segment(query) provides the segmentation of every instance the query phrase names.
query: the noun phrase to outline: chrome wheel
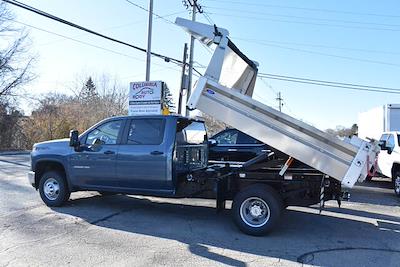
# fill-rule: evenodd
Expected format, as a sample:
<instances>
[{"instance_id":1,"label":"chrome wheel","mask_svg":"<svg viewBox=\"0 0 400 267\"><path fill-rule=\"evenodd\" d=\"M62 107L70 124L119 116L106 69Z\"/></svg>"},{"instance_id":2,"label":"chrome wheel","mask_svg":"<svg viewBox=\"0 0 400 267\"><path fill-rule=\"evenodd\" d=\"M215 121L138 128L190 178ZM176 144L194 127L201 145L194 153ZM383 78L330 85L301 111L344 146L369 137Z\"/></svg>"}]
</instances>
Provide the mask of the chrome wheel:
<instances>
[{"instance_id":1,"label":"chrome wheel","mask_svg":"<svg viewBox=\"0 0 400 267\"><path fill-rule=\"evenodd\" d=\"M60 193L60 186L56 179L52 178L48 178L45 182L43 188L44 193L46 197L48 199L53 201L57 199Z\"/></svg>"},{"instance_id":2,"label":"chrome wheel","mask_svg":"<svg viewBox=\"0 0 400 267\"><path fill-rule=\"evenodd\" d=\"M261 227L267 223L270 218L270 209L267 203L262 199L258 197L250 197L243 201L240 207L240 215L242 220L248 225L252 227Z\"/></svg>"},{"instance_id":3,"label":"chrome wheel","mask_svg":"<svg viewBox=\"0 0 400 267\"><path fill-rule=\"evenodd\" d=\"M394 184L394 188L396 195L400 196L400 176L397 176L395 179Z\"/></svg>"}]
</instances>

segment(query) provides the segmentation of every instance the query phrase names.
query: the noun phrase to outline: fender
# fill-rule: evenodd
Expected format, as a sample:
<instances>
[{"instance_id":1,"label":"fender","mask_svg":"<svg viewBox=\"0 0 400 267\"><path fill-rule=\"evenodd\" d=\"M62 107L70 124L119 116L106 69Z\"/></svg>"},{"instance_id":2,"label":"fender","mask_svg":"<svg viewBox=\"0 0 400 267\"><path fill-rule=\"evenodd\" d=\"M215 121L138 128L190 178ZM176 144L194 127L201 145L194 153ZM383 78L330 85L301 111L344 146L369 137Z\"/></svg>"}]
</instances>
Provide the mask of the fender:
<instances>
[{"instance_id":1,"label":"fender","mask_svg":"<svg viewBox=\"0 0 400 267\"><path fill-rule=\"evenodd\" d=\"M65 174L67 184L70 191L72 192L73 186L70 181L70 176L69 172L67 159L63 156L59 155L37 155L34 160L34 162L32 158L32 171L35 171L38 164L44 162L51 162L59 164L63 167Z\"/></svg>"}]
</instances>

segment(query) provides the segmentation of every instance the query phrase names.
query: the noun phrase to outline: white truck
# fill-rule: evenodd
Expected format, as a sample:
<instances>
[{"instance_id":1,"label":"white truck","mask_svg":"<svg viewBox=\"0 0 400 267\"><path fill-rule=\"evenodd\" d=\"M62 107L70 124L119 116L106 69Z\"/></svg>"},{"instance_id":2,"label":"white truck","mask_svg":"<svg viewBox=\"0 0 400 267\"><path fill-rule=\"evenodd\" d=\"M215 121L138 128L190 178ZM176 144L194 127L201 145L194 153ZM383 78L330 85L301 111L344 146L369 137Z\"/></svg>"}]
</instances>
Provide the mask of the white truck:
<instances>
[{"instance_id":1,"label":"white truck","mask_svg":"<svg viewBox=\"0 0 400 267\"><path fill-rule=\"evenodd\" d=\"M384 132L395 131L400 131L400 104L386 104L371 109L365 112L359 113L358 118L358 137L366 140L367 138L378 140Z\"/></svg>"},{"instance_id":2,"label":"white truck","mask_svg":"<svg viewBox=\"0 0 400 267\"><path fill-rule=\"evenodd\" d=\"M396 131L390 131L388 132L384 132L380 138L380 142L381 150L378 157L377 171L381 174L392 179L394 190L396 195L400 198L400 139L399 141L400 136L400 132Z\"/></svg>"},{"instance_id":3,"label":"white truck","mask_svg":"<svg viewBox=\"0 0 400 267\"><path fill-rule=\"evenodd\" d=\"M400 104L385 104L366 111L359 114L358 119L358 137L367 140L373 139L380 140L382 150L378 157L377 163L375 167L377 174L391 178L396 195L400 197L400 152L398 136L400 132ZM371 176L367 177L368 181L371 177Z\"/></svg>"}]
</instances>

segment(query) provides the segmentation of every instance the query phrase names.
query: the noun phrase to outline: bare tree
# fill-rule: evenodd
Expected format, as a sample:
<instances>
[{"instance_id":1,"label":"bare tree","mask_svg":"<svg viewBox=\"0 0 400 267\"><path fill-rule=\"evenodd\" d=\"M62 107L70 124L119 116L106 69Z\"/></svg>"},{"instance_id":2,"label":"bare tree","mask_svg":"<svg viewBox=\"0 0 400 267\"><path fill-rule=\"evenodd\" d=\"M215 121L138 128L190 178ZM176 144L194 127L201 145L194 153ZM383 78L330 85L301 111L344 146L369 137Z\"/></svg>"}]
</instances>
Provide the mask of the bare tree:
<instances>
[{"instance_id":1,"label":"bare tree","mask_svg":"<svg viewBox=\"0 0 400 267\"><path fill-rule=\"evenodd\" d=\"M344 137L350 137L354 135L358 135L358 128L357 124L353 124L350 128L347 128L343 126L339 125L334 129L327 129L326 132L332 135L343 138Z\"/></svg>"},{"instance_id":2,"label":"bare tree","mask_svg":"<svg viewBox=\"0 0 400 267\"><path fill-rule=\"evenodd\" d=\"M0 3L0 90L0 150L15 149L25 148L26 144L26 139L22 129L22 125L26 119L17 106L17 97L23 94L17 92L23 85L32 80L34 76L31 71L33 62L33 58L29 56L27 49L27 34L23 29L15 27L14 16L7 7L6 3L2 1Z\"/></svg>"},{"instance_id":3,"label":"bare tree","mask_svg":"<svg viewBox=\"0 0 400 267\"><path fill-rule=\"evenodd\" d=\"M205 124L207 129L208 137L211 137L217 133L229 127L228 126L228 125L204 113L202 113L198 116L205 121Z\"/></svg>"},{"instance_id":4,"label":"bare tree","mask_svg":"<svg viewBox=\"0 0 400 267\"><path fill-rule=\"evenodd\" d=\"M26 45L27 41L27 34L23 29L14 27L13 24L14 16L9 10L4 2L0 2L0 38L3 42L0 46L0 99L3 103L7 97L16 95L14 91L24 84L32 80L34 76L31 71L33 62L33 58L28 56Z\"/></svg>"}]
</instances>

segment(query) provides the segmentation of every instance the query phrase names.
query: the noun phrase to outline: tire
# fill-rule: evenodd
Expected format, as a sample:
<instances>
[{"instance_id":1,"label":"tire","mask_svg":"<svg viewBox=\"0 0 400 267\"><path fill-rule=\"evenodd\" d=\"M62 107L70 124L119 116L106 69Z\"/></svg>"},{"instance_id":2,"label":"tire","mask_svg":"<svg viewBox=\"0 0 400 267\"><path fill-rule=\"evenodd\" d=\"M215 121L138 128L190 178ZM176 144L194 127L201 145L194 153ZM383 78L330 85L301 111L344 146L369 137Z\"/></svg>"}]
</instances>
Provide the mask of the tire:
<instances>
[{"instance_id":1,"label":"tire","mask_svg":"<svg viewBox=\"0 0 400 267\"><path fill-rule=\"evenodd\" d=\"M400 197L400 172L396 172L393 178L393 183L395 195L398 197Z\"/></svg>"},{"instance_id":2,"label":"tire","mask_svg":"<svg viewBox=\"0 0 400 267\"><path fill-rule=\"evenodd\" d=\"M40 179L39 186L39 191L41 198L46 205L52 207L57 207L61 206L68 200L70 196L70 192L67 185L66 180L64 175L59 172L53 171L49 171L44 173Z\"/></svg>"},{"instance_id":3,"label":"tire","mask_svg":"<svg viewBox=\"0 0 400 267\"><path fill-rule=\"evenodd\" d=\"M261 236L270 232L278 223L284 209L282 198L272 187L261 184L257 184L248 187L238 193L235 197L232 205L233 219L238 228L244 233L255 236Z\"/></svg>"}]
</instances>

